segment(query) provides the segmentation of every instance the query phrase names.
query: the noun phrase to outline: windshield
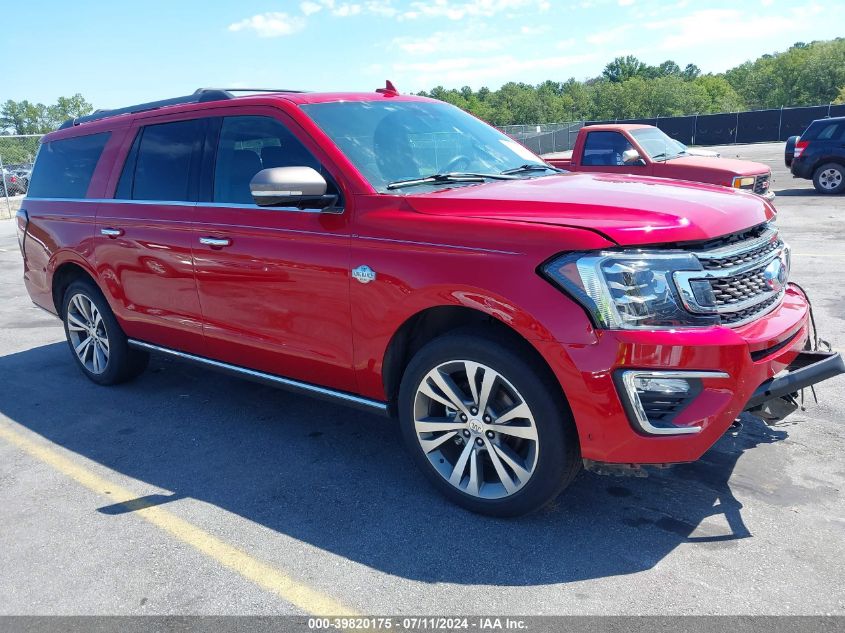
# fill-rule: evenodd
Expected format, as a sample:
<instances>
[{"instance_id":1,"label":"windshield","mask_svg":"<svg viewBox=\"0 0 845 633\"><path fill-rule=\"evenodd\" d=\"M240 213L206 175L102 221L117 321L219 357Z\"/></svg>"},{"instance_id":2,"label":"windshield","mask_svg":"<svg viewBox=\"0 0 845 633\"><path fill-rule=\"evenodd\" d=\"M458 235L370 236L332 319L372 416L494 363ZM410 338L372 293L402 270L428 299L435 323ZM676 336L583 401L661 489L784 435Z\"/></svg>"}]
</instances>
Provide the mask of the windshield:
<instances>
[{"instance_id":1,"label":"windshield","mask_svg":"<svg viewBox=\"0 0 845 633\"><path fill-rule=\"evenodd\" d=\"M497 174L529 165L544 165L542 159L497 130L455 107L444 103L405 101L380 101L376 102L337 102L302 105L303 109L333 141L378 192L400 194L407 191L387 187L392 183L430 177L436 174L465 173ZM421 184L426 188L449 186L466 186L484 180L479 179L457 182L445 178ZM519 176L536 177L555 172L523 170Z\"/></svg>"},{"instance_id":2,"label":"windshield","mask_svg":"<svg viewBox=\"0 0 845 633\"><path fill-rule=\"evenodd\" d=\"M659 161L672 159L677 157L686 151L686 147L682 144L676 141L657 128L639 128L630 131L632 135L652 160Z\"/></svg>"}]
</instances>

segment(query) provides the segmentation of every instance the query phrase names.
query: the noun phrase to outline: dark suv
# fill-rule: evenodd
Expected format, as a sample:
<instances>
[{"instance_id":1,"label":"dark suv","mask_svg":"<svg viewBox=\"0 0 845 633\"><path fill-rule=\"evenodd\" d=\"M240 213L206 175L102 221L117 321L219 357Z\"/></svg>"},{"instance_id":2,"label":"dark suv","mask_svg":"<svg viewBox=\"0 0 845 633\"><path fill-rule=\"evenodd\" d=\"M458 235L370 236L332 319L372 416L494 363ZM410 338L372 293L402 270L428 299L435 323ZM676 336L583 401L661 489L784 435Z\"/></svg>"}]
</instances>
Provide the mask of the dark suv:
<instances>
[{"instance_id":1,"label":"dark suv","mask_svg":"<svg viewBox=\"0 0 845 633\"><path fill-rule=\"evenodd\" d=\"M794 155L791 165L791 172L796 178L812 179L815 189L821 194L835 194L845 192L845 117L819 119L810 124L794 145Z\"/></svg>"}]
</instances>

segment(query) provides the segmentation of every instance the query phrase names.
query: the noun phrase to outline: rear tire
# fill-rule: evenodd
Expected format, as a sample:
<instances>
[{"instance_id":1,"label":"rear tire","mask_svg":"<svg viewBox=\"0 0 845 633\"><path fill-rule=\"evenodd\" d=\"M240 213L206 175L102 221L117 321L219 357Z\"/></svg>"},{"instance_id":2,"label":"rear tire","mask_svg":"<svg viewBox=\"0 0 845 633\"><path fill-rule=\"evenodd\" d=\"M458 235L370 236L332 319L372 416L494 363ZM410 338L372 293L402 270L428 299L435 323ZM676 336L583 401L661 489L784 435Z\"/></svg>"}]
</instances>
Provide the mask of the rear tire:
<instances>
[{"instance_id":1,"label":"rear tire","mask_svg":"<svg viewBox=\"0 0 845 633\"><path fill-rule=\"evenodd\" d=\"M826 163L817 168L813 175L813 184L817 192L824 194L837 194L845 191L845 166L835 163Z\"/></svg>"},{"instance_id":2,"label":"rear tire","mask_svg":"<svg viewBox=\"0 0 845 633\"><path fill-rule=\"evenodd\" d=\"M435 487L452 501L474 512L500 517L520 516L539 509L557 497L574 478L581 466L580 452L574 424L559 387L546 369L517 346L504 344L502 338L480 333L474 328L444 335L430 342L414 356L404 374L399 393L399 416L403 439L413 460Z\"/></svg>"},{"instance_id":3,"label":"rear tire","mask_svg":"<svg viewBox=\"0 0 845 633\"><path fill-rule=\"evenodd\" d=\"M62 319L70 351L78 367L92 381L101 385L118 384L135 378L146 369L150 356L145 352L130 348L126 337L100 290L90 280L78 280L71 283L64 293L62 304Z\"/></svg>"}]
</instances>

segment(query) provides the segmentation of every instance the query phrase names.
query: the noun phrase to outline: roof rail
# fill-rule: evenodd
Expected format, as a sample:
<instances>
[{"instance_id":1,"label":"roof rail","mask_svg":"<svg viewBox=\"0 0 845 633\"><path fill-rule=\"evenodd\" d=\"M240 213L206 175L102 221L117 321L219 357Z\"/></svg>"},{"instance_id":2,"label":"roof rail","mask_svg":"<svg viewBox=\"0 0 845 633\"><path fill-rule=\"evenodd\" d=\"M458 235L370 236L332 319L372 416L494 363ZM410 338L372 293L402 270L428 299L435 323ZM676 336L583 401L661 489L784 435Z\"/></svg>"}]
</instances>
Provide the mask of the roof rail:
<instances>
[{"instance_id":1,"label":"roof rail","mask_svg":"<svg viewBox=\"0 0 845 633\"><path fill-rule=\"evenodd\" d=\"M207 88L199 90L213 90L226 92L230 93L241 92L273 93L304 93L309 91L304 90L284 89L276 89L272 88L268 89L264 88Z\"/></svg>"},{"instance_id":2,"label":"roof rail","mask_svg":"<svg viewBox=\"0 0 845 633\"><path fill-rule=\"evenodd\" d=\"M78 125L118 115L138 113L157 109L173 105L204 102L230 99L234 98L230 91L214 89L199 89L194 94L157 101L149 102L112 110L98 110L89 115L73 119L69 119L62 124L59 129L65 129Z\"/></svg>"}]
</instances>

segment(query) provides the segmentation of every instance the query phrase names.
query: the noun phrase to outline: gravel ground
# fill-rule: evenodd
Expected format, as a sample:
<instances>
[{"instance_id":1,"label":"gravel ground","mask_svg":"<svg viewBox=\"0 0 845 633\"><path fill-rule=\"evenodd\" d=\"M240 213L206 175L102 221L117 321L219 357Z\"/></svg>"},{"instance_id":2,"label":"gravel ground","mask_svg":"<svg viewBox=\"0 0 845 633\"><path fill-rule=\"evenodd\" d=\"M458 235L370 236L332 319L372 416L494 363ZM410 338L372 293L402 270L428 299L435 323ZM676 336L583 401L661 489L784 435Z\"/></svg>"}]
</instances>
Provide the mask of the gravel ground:
<instances>
[{"instance_id":1,"label":"gravel ground","mask_svg":"<svg viewBox=\"0 0 845 633\"><path fill-rule=\"evenodd\" d=\"M0 614L278 614L320 611L327 603L370 614L845 614L845 494L844 378L837 378L818 388L819 400L774 429L749 416L740 434L725 437L697 463L675 467L644 479L616 479L584 473L553 507L527 518L504 521L472 515L447 503L425 484L402 452L396 430L383 419L222 376L156 356L149 371L132 384L106 389L86 381L72 364L58 321L31 305L20 278L21 264L12 222L3 221L0 232ZM844 264L845 198L818 197L808 181L794 180L782 166L782 144L721 147L722 154L760 160L772 166L781 230L793 249L793 277L811 293L820 330L836 349L845 350L845 304L834 274ZM141 499L129 507L118 504L128 496ZM17 441L1 433L12 428Z\"/></svg>"}]
</instances>

